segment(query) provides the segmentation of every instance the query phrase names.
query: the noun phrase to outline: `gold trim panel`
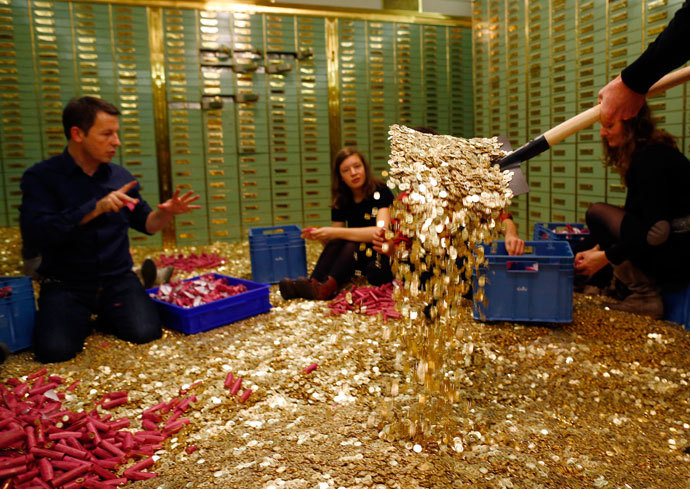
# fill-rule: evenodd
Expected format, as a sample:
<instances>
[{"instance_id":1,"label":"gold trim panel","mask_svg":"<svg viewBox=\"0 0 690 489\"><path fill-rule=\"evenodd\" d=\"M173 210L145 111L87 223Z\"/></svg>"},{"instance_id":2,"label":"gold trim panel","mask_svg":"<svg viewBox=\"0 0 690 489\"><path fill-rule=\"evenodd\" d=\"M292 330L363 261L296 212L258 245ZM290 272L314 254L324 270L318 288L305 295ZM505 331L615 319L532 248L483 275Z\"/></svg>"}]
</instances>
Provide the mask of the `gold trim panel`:
<instances>
[{"instance_id":1,"label":"gold trim panel","mask_svg":"<svg viewBox=\"0 0 690 489\"><path fill-rule=\"evenodd\" d=\"M446 25L471 27L471 18L420 12L412 12L405 10L368 10L339 7L324 7L305 4L284 4L277 6L269 0L264 1L258 0L237 0L229 2L217 1L188 0L184 1L174 0L124 0L115 2L119 5L127 5L146 6L152 8L168 8L210 10L219 10L237 12L245 12L249 14L259 13L347 18L362 20L400 22L405 23ZM113 0L89 0L93 4L113 4ZM57 2L68 3L64 0L53 0Z\"/></svg>"}]
</instances>

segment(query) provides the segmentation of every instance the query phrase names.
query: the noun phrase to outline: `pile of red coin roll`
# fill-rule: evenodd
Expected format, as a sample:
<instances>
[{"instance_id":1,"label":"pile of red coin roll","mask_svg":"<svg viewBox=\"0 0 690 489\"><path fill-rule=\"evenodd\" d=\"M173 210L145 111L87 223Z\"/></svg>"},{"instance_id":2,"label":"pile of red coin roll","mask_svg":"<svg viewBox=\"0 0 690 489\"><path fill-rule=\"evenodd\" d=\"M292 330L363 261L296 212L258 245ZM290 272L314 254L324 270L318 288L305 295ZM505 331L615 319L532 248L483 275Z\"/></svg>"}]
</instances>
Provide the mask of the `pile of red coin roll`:
<instances>
[{"instance_id":1,"label":"pile of red coin roll","mask_svg":"<svg viewBox=\"0 0 690 489\"><path fill-rule=\"evenodd\" d=\"M215 268L224 264L226 260L222 257L213 253L205 253L205 252L197 256L194 252L185 258L182 254L166 256L162 254L155 260L157 267L162 267L173 266L176 270L180 270L186 272L191 272L198 269L204 269Z\"/></svg>"},{"instance_id":2,"label":"pile of red coin roll","mask_svg":"<svg viewBox=\"0 0 690 489\"><path fill-rule=\"evenodd\" d=\"M11 481L7 487L18 489L78 489L111 489L132 480L142 480L156 477L156 473L147 471L156 461L155 452L163 447L161 442L190 423L189 419L181 417L197 396L178 397L142 411L142 430L124 430L132 424L129 418L113 419L112 414L104 411L128 403L128 391L112 392L104 395L98 403L101 409L95 408L90 411L75 412L62 408L66 393L77 387L78 381L61 390L64 384L59 376L47 376L44 368L27 377L26 382L16 378L9 378L5 384L0 384L0 481Z\"/></svg>"},{"instance_id":3,"label":"pile of red coin roll","mask_svg":"<svg viewBox=\"0 0 690 489\"><path fill-rule=\"evenodd\" d=\"M402 315L395 310L395 301L392 297L394 287L392 283L388 283L378 287L355 287L350 290L346 290L339 293L329 304L331 314L341 314L349 311L353 311L368 315L376 315L381 314L383 323L386 323L388 318L398 318Z\"/></svg>"},{"instance_id":4,"label":"pile of red coin roll","mask_svg":"<svg viewBox=\"0 0 690 489\"><path fill-rule=\"evenodd\" d=\"M156 293L151 295L153 298L185 308L194 307L207 303L233 296L247 291L247 289L243 284L233 285L229 285L227 279L222 277L217 277L212 274L207 274L193 280L174 282L161 285Z\"/></svg>"}]
</instances>

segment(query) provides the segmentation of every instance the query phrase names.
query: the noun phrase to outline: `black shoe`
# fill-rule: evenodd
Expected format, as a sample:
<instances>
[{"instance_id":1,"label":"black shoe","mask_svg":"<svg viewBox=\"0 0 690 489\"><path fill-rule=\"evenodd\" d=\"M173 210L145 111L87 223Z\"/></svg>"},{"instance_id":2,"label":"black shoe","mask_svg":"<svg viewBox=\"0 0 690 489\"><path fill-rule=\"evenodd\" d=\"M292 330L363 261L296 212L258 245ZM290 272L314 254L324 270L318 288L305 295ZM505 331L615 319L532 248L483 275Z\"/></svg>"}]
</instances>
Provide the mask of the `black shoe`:
<instances>
[{"instance_id":1,"label":"black shoe","mask_svg":"<svg viewBox=\"0 0 690 489\"><path fill-rule=\"evenodd\" d=\"M150 289L155 284L157 277L157 268L154 261L150 259L145 259L141 267L141 275L143 280L143 284L145 289Z\"/></svg>"},{"instance_id":2,"label":"black shoe","mask_svg":"<svg viewBox=\"0 0 690 489\"><path fill-rule=\"evenodd\" d=\"M290 300L298 297L297 289L296 284L292 279L286 277L279 281L279 289L282 297L286 300Z\"/></svg>"},{"instance_id":3,"label":"black shoe","mask_svg":"<svg viewBox=\"0 0 690 489\"><path fill-rule=\"evenodd\" d=\"M4 363L4 361L8 358L10 354L10 350L9 349L5 344L0 342L0 364Z\"/></svg>"}]
</instances>

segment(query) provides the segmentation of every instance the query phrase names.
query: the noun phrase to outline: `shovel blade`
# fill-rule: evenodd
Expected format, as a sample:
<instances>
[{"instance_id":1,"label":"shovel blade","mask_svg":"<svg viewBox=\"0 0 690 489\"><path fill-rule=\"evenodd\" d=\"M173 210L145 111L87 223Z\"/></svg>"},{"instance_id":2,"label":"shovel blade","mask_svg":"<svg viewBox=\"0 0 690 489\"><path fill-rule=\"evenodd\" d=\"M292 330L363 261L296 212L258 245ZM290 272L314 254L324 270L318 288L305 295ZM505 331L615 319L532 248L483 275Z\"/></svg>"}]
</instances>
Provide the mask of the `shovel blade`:
<instances>
[{"instance_id":1,"label":"shovel blade","mask_svg":"<svg viewBox=\"0 0 690 489\"><path fill-rule=\"evenodd\" d=\"M513 174L512 179L509 184L509 188L512 190L514 197L529 192L529 186L525 177L522 171L520 162L515 162L501 168L504 170L510 170ZM499 135L497 138L501 145L501 149L511 153L512 148L506 135Z\"/></svg>"}]
</instances>

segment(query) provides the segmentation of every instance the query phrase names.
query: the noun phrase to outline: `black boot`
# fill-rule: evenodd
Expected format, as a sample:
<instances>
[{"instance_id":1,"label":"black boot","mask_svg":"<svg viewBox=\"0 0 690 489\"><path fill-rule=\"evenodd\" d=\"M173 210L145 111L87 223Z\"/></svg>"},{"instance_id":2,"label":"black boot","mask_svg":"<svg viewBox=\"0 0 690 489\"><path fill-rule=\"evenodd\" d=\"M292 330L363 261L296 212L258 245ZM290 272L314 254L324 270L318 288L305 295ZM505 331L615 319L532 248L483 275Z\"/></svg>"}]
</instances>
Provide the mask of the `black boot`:
<instances>
[{"instance_id":1,"label":"black boot","mask_svg":"<svg viewBox=\"0 0 690 489\"><path fill-rule=\"evenodd\" d=\"M155 284L157 276L157 268L154 261L148 258L143 261L141 268L141 275L143 283L145 289L150 289Z\"/></svg>"},{"instance_id":2,"label":"black boot","mask_svg":"<svg viewBox=\"0 0 690 489\"><path fill-rule=\"evenodd\" d=\"M10 350L9 349L5 344L0 342L0 364L4 363L4 361L8 358L10 354Z\"/></svg>"}]
</instances>

